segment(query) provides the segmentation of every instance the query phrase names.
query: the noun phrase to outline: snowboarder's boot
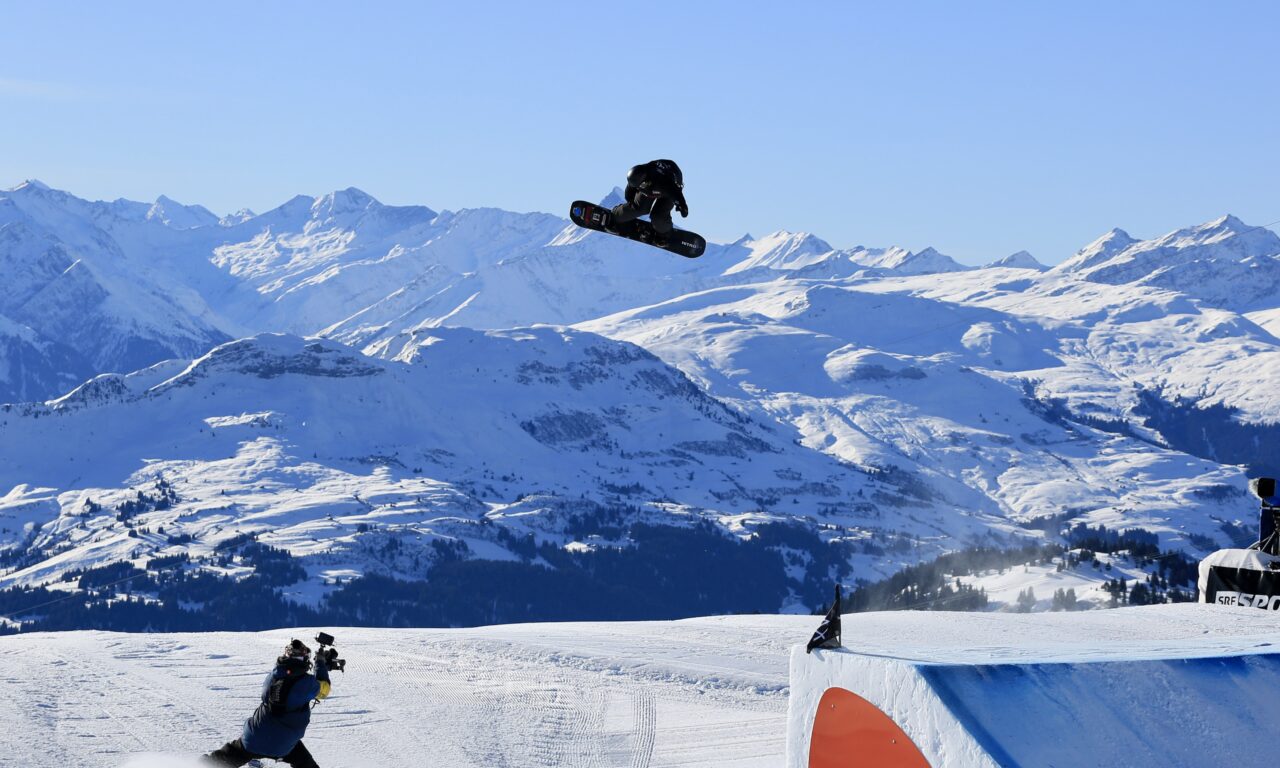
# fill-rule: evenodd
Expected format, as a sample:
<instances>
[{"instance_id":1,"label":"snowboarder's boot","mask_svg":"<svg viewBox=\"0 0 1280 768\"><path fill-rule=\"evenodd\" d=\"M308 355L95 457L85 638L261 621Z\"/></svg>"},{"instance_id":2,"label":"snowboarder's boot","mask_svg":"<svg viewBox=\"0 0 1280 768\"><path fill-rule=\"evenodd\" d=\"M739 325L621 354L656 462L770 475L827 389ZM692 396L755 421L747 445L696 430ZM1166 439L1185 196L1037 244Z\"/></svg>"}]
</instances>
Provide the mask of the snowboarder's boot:
<instances>
[{"instance_id":1,"label":"snowboarder's boot","mask_svg":"<svg viewBox=\"0 0 1280 768\"><path fill-rule=\"evenodd\" d=\"M651 227L652 236L649 242L653 245L660 248L666 248L672 244L675 234L675 230L673 226L669 226L664 232L656 227Z\"/></svg>"}]
</instances>

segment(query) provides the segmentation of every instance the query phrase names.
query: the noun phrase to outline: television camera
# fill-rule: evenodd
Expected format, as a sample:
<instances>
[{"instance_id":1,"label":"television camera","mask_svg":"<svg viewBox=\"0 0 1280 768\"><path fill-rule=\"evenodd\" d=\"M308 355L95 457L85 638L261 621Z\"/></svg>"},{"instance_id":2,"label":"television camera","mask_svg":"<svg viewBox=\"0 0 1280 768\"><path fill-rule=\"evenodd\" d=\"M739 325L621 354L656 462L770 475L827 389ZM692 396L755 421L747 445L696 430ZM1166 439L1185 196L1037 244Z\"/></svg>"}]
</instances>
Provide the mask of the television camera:
<instances>
[{"instance_id":1,"label":"television camera","mask_svg":"<svg viewBox=\"0 0 1280 768\"><path fill-rule=\"evenodd\" d=\"M324 658L327 666L340 672L345 672L346 659L339 658L337 649L333 647L336 639L331 635L324 632L319 632L315 639L320 647L317 655Z\"/></svg>"},{"instance_id":2,"label":"television camera","mask_svg":"<svg viewBox=\"0 0 1280 768\"><path fill-rule=\"evenodd\" d=\"M1260 535L1258 543L1253 547L1269 554L1280 556L1280 498L1276 494L1276 479L1267 477L1253 478L1249 483L1250 490L1261 500Z\"/></svg>"}]
</instances>

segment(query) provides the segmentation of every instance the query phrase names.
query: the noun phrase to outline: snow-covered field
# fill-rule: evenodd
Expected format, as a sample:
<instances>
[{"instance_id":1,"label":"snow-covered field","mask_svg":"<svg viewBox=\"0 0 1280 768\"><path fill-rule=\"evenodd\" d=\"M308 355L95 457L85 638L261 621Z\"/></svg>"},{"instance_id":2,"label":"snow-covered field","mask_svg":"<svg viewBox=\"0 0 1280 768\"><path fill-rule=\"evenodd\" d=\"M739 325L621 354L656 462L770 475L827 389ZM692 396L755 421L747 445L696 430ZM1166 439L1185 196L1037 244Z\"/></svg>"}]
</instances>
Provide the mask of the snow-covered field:
<instances>
[{"instance_id":1,"label":"snow-covered field","mask_svg":"<svg viewBox=\"0 0 1280 768\"><path fill-rule=\"evenodd\" d=\"M808 616L756 616L653 623L511 625L471 630L332 629L349 664L346 674L335 674L334 694L317 708L305 743L325 768L556 766L577 767L737 766L743 768L777 768L784 754L788 646L806 640L817 620ZM240 726L256 705L261 681L289 637L313 638L315 630L281 630L252 634L126 634L87 632L37 634L0 638L0 766L21 756L23 768L49 768L183 765L175 756L206 752L239 735Z\"/></svg>"},{"instance_id":2,"label":"snow-covered field","mask_svg":"<svg viewBox=\"0 0 1280 768\"><path fill-rule=\"evenodd\" d=\"M316 709L306 742L325 768L512 766L642 767L713 766L776 768L784 763L789 689L788 650L807 639L817 619L802 616L737 616L650 623L530 624L463 630L331 629L350 665L336 680L334 695ZM234 737L256 703L260 682L279 648L292 636L311 637L314 630L280 630L250 634L126 634L83 632L0 637L0 763L31 768L183 766L183 756L207 751ZM1249 655L1280 647L1280 626L1268 612L1189 604L1065 614L965 614L912 612L846 615L845 645L863 658L938 664L1078 663ZM1079 704L1113 709L1122 701L1123 686L1103 686L1094 702L1076 693ZM1181 707L1194 706L1205 690L1167 691Z\"/></svg>"}]
</instances>

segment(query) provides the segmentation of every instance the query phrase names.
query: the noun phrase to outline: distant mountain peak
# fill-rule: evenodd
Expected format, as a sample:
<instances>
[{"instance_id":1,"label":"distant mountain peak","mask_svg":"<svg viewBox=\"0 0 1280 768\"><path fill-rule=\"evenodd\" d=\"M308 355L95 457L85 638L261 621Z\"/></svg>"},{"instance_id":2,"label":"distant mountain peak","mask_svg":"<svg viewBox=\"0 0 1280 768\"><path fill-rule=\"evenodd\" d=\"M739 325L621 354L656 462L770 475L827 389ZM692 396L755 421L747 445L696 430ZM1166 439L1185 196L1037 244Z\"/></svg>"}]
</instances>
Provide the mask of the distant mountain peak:
<instances>
[{"instance_id":1,"label":"distant mountain peak","mask_svg":"<svg viewBox=\"0 0 1280 768\"><path fill-rule=\"evenodd\" d=\"M29 179L5 191L17 191L27 189L42 191L51 191L51 187L36 179Z\"/></svg>"},{"instance_id":2,"label":"distant mountain peak","mask_svg":"<svg viewBox=\"0 0 1280 768\"><path fill-rule=\"evenodd\" d=\"M266 225L271 226L296 226L301 227L306 220L312 217L314 211L324 197L315 197L302 194L298 194L276 207L261 215Z\"/></svg>"},{"instance_id":3,"label":"distant mountain peak","mask_svg":"<svg viewBox=\"0 0 1280 768\"><path fill-rule=\"evenodd\" d=\"M914 253L899 249L887 249L878 266L889 268L901 273L911 275L944 272L964 271L970 268L958 263L951 257L931 246Z\"/></svg>"},{"instance_id":4,"label":"distant mountain peak","mask_svg":"<svg viewBox=\"0 0 1280 768\"><path fill-rule=\"evenodd\" d=\"M226 215L219 220L219 224L223 226L233 226L254 218L258 215L250 209L244 208L234 213Z\"/></svg>"},{"instance_id":5,"label":"distant mountain peak","mask_svg":"<svg viewBox=\"0 0 1280 768\"><path fill-rule=\"evenodd\" d=\"M1254 229L1232 214L1226 214L1204 225L1205 228L1221 229L1225 229L1237 232L1248 231Z\"/></svg>"},{"instance_id":6,"label":"distant mountain peak","mask_svg":"<svg viewBox=\"0 0 1280 768\"><path fill-rule=\"evenodd\" d=\"M1272 255L1280 251L1280 237L1266 227L1252 226L1232 215L1227 214L1200 225L1184 228L1147 242L1152 243L1151 247L1226 244L1233 243L1230 247L1240 251L1240 256L1250 252L1254 255Z\"/></svg>"},{"instance_id":7,"label":"distant mountain peak","mask_svg":"<svg viewBox=\"0 0 1280 768\"><path fill-rule=\"evenodd\" d=\"M835 250L827 242L809 233L780 230L760 238L739 240L739 244L749 249L751 253L748 257L729 269L728 274L761 268L776 270L793 270L809 266Z\"/></svg>"},{"instance_id":8,"label":"distant mountain peak","mask_svg":"<svg viewBox=\"0 0 1280 768\"><path fill-rule=\"evenodd\" d=\"M1042 271L1049 268L1037 260L1032 254L1025 250L1020 251L985 265L989 268L1008 268L1031 269Z\"/></svg>"},{"instance_id":9,"label":"distant mountain peak","mask_svg":"<svg viewBox=\"0 0 1280 768\"><path fill-rule=\"evenodd\" d=\"M1094 241L1090 245L1102 243L1107 245L1130 244L1138 242L1138 239L1133 237L1125 230L1118 228L1113 228Z\"/></svg>"},{"instance_id":10,"label":"distant mountain peak","mask_svg":"<svg viewBox=\"0 0 1280 768\"><path fill-rule=\"evenodd\" d=\"M785 246L792 250L801 249L817 252L828 252L834 249L825 241L810 233L804 232L794 232L787 230L779 230L758 240L759 243L767 243L778 246Z\"/></svg>"},{"instance_id":11,"label":"distant mountain peak","mask_svg":"<svg viewBox=\"0 0 1280 768\"><path fill-rule=\"evenodd\" d=\"M146 219L159 222L174 229L190 229L203 226L209 226L219 223L219 218L209 210L200 205L185 205L161 194L146 214Z\"/></svg>"},{"instance_id":12,"label":"distant mountain peak","mask_svg":"<svg viewBox=\"0 0 1280 768\"><path fill-rule=\"evenodd\" d=\"M1058 265L1054 271L1069 272L1087 269L1106 261L1139 241L1124 230L1117 228L1113 228L1079 250L1075 255Z\"/></svg>"},{"instance_id":13,"label":"distant mountain peak","mask_svg":"<svg viewBox=\"0 0 1280 768\"><path fill-rule=\"evenodd\" d=\"M624 190L616 185L611 192L598 203L603 207L610 208L625 202Z\"/></svg>"},{"instance_id":14,"label":"distant mountain peak","mask_svg":"<svg viewBox=\"0 0 1280 768\"><path fill-rule=\"evenodd\" d=\"M316 199L313 209L321 209L331 213L340 213L352 211L363 210L380 205L376 199L362 190L355 187L349 187L343 190L335 191Z\"/></svg>"}]
</instances>

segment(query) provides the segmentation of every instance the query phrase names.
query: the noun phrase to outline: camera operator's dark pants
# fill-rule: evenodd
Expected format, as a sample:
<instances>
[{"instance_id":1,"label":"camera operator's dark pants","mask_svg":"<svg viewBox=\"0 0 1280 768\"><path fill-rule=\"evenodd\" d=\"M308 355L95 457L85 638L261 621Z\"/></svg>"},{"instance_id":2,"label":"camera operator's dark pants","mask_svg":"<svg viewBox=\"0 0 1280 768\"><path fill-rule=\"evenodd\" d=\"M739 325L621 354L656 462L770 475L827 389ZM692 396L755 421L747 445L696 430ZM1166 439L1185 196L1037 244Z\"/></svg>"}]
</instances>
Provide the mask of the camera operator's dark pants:
<instances>
[{"instance_id":1,"label":"camera operator's dark pants","mask_svg":"<svg viewBox=\"0 0 1280 768\"><path fill-rule=\"evenodd\" d=\"M271 756L257 755L246 750L239 739L228 743L218 750L206 756L206 761L215 766L227 766L231 768L238 768L253 759ZM300 740L295 747L286 755L275 759L285 762L297 768L320 768L303 744Z\"/></svg>"}]
</instances>

